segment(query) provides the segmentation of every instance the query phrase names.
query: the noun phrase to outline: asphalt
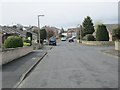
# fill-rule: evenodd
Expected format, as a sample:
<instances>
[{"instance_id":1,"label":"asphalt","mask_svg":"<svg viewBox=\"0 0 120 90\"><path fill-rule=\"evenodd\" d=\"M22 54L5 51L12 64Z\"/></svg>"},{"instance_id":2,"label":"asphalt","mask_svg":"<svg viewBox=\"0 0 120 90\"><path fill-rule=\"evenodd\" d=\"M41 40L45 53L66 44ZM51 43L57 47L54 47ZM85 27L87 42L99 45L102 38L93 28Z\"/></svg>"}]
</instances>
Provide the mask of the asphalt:
<instances>
[{"instance_id":1,"label":"asphalt","mask_svg":"<svg viewBox=\"0 0 120 90\"><path fill-rule=\"evenodd\" d=\"M17 84L18 86L21 82L29 73L34 67L43 57L51 47L47 46L49 47L44 47L43 49L37 50L32 50L34 51L24 56L13 61L2 66L2 88L13 88L17 87Z\"/></svg>"},{"instance_id":2,"label":"asphalt","mask_svg":"<svg viewBox=\"0 0 120 90\"><path fill-rule=\"evenodd\" d=\"M56 47L53 47L53 49L49 51L48 52L48 53L43 59L36 67L31 73L18 87L19 88L117 88L118 86L118 59L116 55L116 57L110 56L112 55L107 55L101 52L101 50L108 50L114 48L112 47L107 47L85 46L80 44L74 43L63 42L59 42Z\"/></svg>"}]
</instances>

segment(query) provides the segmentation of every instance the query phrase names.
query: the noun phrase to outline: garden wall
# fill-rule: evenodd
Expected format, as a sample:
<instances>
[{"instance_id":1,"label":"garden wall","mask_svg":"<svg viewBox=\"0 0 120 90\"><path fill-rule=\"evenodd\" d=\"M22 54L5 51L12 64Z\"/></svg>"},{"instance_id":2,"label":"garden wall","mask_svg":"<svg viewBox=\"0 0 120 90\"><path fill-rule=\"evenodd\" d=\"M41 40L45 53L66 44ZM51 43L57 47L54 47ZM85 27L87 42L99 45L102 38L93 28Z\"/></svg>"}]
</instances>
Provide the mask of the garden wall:
<instances>
[{"instance_id":1,"label":"garden wall","mask_svg":"<svg viewBox=\"0 0 120 90\"><path fill-rule=\"evenodd\" d=\"M100 46L104 45L109 46L114 45L114 41L82 41L82 44L89 45L96 45Z\"/></svg>"},{"instance_id":2,"label":"garden wall","mask_svg":"<svg viewBox=\"0 0 120 90\"><path fill-rule=\"evenodd\" d=\"M120 41L115 41L115 50L120 50Z\"/></svg>"},{"instance_id":3,"label":"garden wall","mask_svg":"<svg viewBox=\"0 0 120 90\"><path fill-rule=\"evenodd\" d=\"M33 46L29 46L31 47L21 47L17 48L13 49L15 48L11 49L8 49L4 50L0 53L2 53L2 64L5 64L11 61L13 61L13 60L23 56L31 52L32 52L33 48Z\"/></svg>"}]
</instances>

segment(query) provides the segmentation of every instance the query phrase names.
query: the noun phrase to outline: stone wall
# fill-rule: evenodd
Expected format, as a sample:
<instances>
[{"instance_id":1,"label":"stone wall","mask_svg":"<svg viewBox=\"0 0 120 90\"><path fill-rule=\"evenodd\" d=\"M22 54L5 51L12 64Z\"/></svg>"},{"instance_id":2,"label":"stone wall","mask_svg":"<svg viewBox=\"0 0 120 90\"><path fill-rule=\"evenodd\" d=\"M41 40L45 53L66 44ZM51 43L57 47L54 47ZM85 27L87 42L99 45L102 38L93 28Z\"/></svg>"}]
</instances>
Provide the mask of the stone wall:
<instances>
[{"instance_id":1,"label":"stone wall","mask_svg":"<svg viewBox=\"0 0 120 90\"><path fill-rule=\"evenodd\" d=\"M5 64L11 61L13 61L13 60L23 56L31 52L32 52L33 48L33 46L29 47L21 47L17 48L13 49L15 48L11 49L7 49L1 52L2 56L2 64Z\"/></svg>"},{"instance_id":2,"label":"stone wall","mask_svg":"<svg viewBox=\"0 0 120 90\"><path fill-rule=\"evenodd\" d=\"M109 46L114 45L114 41L82 41L82 44L89 45L96 45L100 46L104 45Z\"/></svg>"}]
</instances>

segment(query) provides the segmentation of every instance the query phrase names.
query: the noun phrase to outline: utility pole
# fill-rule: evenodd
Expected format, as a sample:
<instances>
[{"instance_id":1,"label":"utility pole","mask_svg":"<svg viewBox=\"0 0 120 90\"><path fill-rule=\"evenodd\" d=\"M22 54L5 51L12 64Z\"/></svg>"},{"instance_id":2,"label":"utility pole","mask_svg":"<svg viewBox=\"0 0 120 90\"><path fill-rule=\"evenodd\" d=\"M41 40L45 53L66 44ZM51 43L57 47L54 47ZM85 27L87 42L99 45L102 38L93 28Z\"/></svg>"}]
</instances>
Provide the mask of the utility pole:
<instances>
[{"instance_id":1,"label":"utility pole","mask_svg":"<svg viewBox=\"0 0 120 90\"><path fill-rule=\"evenodd\" d=\"M38 26L39 30L38 28L38 33L39 45L39 49L40 47L40 24L39 17L43 17L45 15L38 15Z\"/></svg>"},{"instance_id":2,"label":"utility pole","mask_svg":"<svg viewBox=\"0 0 120 90\"><path fill-rule=\"evenodd\" d=\"M79 39L80 38L79 40L78 38L79 42L80 44L81 38L81 25L79 24L77 25L78 31L78 37Z\"/></svg>"}]
</instances>

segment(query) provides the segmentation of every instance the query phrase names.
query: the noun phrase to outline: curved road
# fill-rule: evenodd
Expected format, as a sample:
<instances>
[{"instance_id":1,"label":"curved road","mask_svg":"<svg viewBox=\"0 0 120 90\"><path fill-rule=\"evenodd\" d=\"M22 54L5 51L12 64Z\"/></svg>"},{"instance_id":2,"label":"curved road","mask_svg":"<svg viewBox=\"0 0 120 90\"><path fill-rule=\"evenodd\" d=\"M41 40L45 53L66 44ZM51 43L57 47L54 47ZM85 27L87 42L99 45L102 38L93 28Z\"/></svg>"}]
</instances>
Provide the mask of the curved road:
<instances>
[{"instance_id":1,"label":"curved road","mask_svg":"<svg viewBox=\"0 0 120 90\"><path fill-rule=\"evenodd\" d=\"M90 46L86 46L76 43L68 43L67 41L65 42L60 42L59 41L58 46L54 47L53 48L52 50L48 51L48 55L46 55L43 59L36 67L30 75L23 81L19 87L20 88L117 88L118 86L118 58L103 53L99 50L103 50L113 48L111 47L100 47Z\"/></svg>"}]
</instances>

